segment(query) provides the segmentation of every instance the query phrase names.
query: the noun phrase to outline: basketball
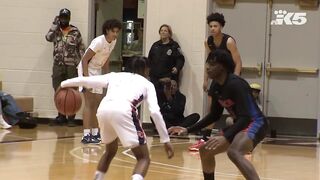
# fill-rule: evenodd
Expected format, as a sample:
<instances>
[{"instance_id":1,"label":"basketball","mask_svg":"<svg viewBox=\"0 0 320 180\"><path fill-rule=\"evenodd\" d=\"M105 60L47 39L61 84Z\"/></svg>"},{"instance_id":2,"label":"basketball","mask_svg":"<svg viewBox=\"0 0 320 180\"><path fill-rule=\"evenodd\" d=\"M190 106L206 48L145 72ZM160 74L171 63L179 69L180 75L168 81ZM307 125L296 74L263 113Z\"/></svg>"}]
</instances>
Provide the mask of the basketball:
<instances>
[{"instance_id":1,"label":"basketball","mask_svg":"<svg viewBox=\"0 0 320 180\"><path fill-rule=\"evenodd\" d=\"M82 101L81 97L80 92L72 88L61 88L56 91L54 99L55 105L59 113L60 113L67 116L76 114L76 113L81 107Z\"/></svg>"}]
</instances>

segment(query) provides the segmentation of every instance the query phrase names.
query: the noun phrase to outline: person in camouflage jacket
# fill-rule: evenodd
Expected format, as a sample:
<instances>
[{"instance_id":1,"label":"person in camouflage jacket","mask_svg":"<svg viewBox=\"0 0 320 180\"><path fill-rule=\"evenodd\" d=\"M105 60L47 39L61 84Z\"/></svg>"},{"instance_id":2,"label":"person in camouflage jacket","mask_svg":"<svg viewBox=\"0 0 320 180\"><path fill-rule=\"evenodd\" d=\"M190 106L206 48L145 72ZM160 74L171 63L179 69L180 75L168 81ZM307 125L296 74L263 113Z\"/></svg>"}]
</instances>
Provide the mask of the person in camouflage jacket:
<instances>
[{"instance_id":1,"label":"person in camouflage jacket","mask_svg":"<svg viewBox=\"0 0 320 180\"><path fill-rule=\"evenodd\" d=\"M65 8L60 10L59 15L55 17L51 27L45 37L47 41L52 42L54 46L53 55L53 61L52 84L55 91L57 90L60 85L62 81L70 78L77 77L77 67L85 51L85 49L79 29L73 25L69 24L71 15L71 11ZM55 120L50 123L50 125L61 125L68 121L68 126L75 126L74 121L75 115L69 116L67 117L59 113Z\"/></svg>"}]
</instances>

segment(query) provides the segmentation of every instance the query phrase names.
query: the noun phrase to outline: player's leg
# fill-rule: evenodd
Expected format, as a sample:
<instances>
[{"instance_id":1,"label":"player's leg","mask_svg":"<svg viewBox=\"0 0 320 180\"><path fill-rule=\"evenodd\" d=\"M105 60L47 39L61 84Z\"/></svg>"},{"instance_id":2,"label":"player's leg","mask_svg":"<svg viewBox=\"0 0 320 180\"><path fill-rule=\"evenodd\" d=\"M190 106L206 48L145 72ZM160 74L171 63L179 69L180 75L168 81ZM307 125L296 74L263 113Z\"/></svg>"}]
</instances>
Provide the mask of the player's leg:
<instances>
[{"instance_id":1,"label":"player's leg","mask_svg":"<svg viewBox=\"0 0 320 180\"><path fill-rule=\"evenodd\" d=\"M146 174L150 164L150 161L149 152L146 144L142 145L140 145L137 147L131 149L133 153L136 158L137 162L134 169L132 179L135 180L143 180Z\"/></svg>"},{"instance_id":2,"label":"player's leg","mask_svg":"<svg viewBox=\"0 0 320 180\"><path fill-rule=\"evenodd\" d=\"M214 149L208 150L210 149L206 149L206 145L201 146L199 150L200 154L202 167L204 178L204 180L214 180L214 175L216 163L215 162L215 156L220 153L227 151L228 148L230 144L227 141L226 143L219 145Z\"/></svg>"},{"instance_id":3,"label":"player's leg","mask_svg":"<svg viewBox=\"0 0 320 180\"><path fill-rule=\"evenodd\" d=\"M252 150L254 146L253 142L248 136L246 132L239 132L235 137L229 148L227 152L228 156L233 163L237 166L246 179L254 180L258 180L260 178L259 177L254 167L249 160L247 160L244 156L244 155Z\"/></svg>"},{"instance_id":4,"label":"player's leg","mask_svg":"<svg viewBox=\"0 0 320 180\"><path fill-rule=\"evenodd\" d=\"M84 89L84 93L83 91L85 101L85 105L83 111L83 137L81 142L85 144L89 143L93 143L92 139L91 128L92 128L91 123L91 119L96 118L96 110L94 106L96 102L95 101L95 93L90 92L88 89Z\"/></svg>"},{"instance_id":5,"label":"player's leg","mask_svg":"<svg viewBox=\"0 0 320 180\"><path fill-rule=\"evenodd\" d=\"M97 110L101 101L103 97L103 95L101 94L95 94L94 100L92 108L93 109L92 112L93 113L90 120L91 127L91 131L93 138L95 142L100 142L101 140L100 134L99 132L97 116L96 117Z\"/></svg>"},{"instance_id":6,"label":"player's leg","mask_svg":"<svg viewBox=\"0 0 320 180\"><path fill-rule=\"evenodd\" d=\"M98 164L96 173L95 174L95 180L102 180L104 176L105 173L107 172L112 160L116 154L118 149L118 139L116 139L110 143L106 145L105 151L103 155L101 157Z\"/></svg>"},{"instance_id":7,"label":"player's leg","mask_svg":"<svg viewBox=\"0 0 320 180\"><path fill-rule=\"evenodd\" d=\"M104 179L104 176L106 172L107 172L112 160L116 154L116 153L118 149L118 141L117 134L113 127L111 118L114 113L113 111L109 111L106 107L106 110L101 112L97 115L99 123L99 126L101 130L102 143L106 144L106 150L105 152L100 159L99 164L98 162L97 170L95 174L95 180L100 180Z\"/></svg>"}]
</instances>

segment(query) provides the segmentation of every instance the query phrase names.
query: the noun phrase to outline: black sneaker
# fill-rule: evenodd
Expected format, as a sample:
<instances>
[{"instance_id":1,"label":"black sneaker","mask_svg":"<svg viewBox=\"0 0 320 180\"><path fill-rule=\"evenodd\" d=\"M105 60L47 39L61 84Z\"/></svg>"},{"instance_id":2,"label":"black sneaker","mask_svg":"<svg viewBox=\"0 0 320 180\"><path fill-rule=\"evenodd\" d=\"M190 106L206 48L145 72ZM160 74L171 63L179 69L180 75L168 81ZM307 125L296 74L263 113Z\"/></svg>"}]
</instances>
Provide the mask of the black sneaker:
<instances>
[{"instance_id":1,"label":"black sneaker","mask_svg":"<svg viewBox=\"0 0 320 180\"><path fill-rule=\"evenodd\" d=\"M89 134L85 136L84 135L81 141L81 143L86 144L98 144L102 141L100 140L99 140L93 136L91 135L93 134Z\"/></svg>"},{"instance_id":2,"label":"black sneaker","mask_svg":"<svg viewBox=\"0 0 320 180\"><path fill-rule=\"evenodd\" d=\"M63 126L67 121L65 117L64 116L58 115L55 119L50 121L49 124L49 126Z\"/></svg>"},{"instance_id":3,"label":"black sneaker","mask_svg":"<svg viewBox=\"0 0 320 180\"><path fill-rule=\"evenodd\" d=\"M101 141L101 136L99 132L98 133L97 135L93 135L93 138L99 141L100 143Z\"/></svg>"},{"instance_id":4,"label":"black sneaker","mask_svg":"<svg viewBox=\"0 0 320 180\"><path fill-rule=\"evenodd\" d=\"M92 135L90 134L87 135L82 137L81 143L86 144L87 144L91 143Z\"/></svg>"},{"instance_id":5,"label":"black sneaker","mask_svg":"<svg viewBox=\"0 0 320 180\"><path fill-rule=\"evenodd\" d=\"M75 120L72 120L68 119L67 126L70 127L76 127L77 125L75 122Z\"/></svg>"}]
</instances>

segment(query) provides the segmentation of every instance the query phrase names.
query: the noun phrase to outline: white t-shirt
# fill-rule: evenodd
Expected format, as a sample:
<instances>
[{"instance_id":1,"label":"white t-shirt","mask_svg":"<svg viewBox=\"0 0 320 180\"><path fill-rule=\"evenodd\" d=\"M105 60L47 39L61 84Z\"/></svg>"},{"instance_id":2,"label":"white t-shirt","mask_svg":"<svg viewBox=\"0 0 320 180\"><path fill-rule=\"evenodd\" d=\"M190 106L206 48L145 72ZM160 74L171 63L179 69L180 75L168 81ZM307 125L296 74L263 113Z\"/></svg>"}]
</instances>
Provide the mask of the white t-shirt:
<instances>
[{"instance_id":1,"label":"white t-shirt","mask_svg":"<svg viewBox=\"0 0 320 180\"><path fill-rule=\"evenodd\" d=\"M103 110L105 106L110 103L128 103L129 106L124 105L120 108L130 108L130 111L132 106L137 107L145 100L151 113L151 116L153 119L160 136L160 140L162 143L169 142L170 140L166 127L157 102L157 98L155 88L153 84L145 78L137 74L129 73L125 72L113 73L95 76L85 77L79 77L71 79L66 80L61 83L61 87L66 87L83 86L89 88L99 88L103 87L108 88L108 92L99 105L98 112ZM127 109L122 109L118 111L126 110Z\"/></svg>"},{"instance_id":2,"label":"white t-shirt","mask_svg":"<svg viewBox=\"0 0 320 180\"><path fill-rule=\"evenodd\" d=\"M90 49L96 53L92 58L89 63L88 67L90 68L94 68L99 69L106 63L111 53L114 48L116 43L116 39L110 43L107 41L106 40L104 35L100 35L93 40L92 41L89 47Z\"/></svg>"}]
</instances>

